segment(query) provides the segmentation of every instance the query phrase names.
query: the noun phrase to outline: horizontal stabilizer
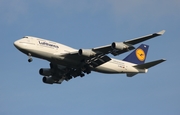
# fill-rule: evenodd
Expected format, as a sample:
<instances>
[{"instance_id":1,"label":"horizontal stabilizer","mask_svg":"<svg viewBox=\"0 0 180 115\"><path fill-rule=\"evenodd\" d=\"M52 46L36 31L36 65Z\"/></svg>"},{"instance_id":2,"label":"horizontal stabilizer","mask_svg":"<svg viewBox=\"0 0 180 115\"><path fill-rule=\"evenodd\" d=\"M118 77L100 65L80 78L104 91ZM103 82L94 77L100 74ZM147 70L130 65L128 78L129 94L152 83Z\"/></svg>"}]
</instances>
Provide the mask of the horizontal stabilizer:
<instances>
[{"instance_id":1,"label":"horizontal stabilizer","mask_svg":"<svg viewBox=\"0 0 180 115\"><path fill-rule=\"evenodd\" d=\"M137 74L139 73L127 73L127 75L126 73L127 77L132 77L136 75Z\"/></svg>"},{"instance_id":2,"label":"horizontal stabilizer","mask_svg":"<svg viewBox=\"0 0 180 115\"><path fill-rule=\"evenodd\" d=\"M147 69L152 67L165 61L167 61L165 59L162 59L158 60L146 63L133 66L139 69Z\"/></svg>"}]
</instances>

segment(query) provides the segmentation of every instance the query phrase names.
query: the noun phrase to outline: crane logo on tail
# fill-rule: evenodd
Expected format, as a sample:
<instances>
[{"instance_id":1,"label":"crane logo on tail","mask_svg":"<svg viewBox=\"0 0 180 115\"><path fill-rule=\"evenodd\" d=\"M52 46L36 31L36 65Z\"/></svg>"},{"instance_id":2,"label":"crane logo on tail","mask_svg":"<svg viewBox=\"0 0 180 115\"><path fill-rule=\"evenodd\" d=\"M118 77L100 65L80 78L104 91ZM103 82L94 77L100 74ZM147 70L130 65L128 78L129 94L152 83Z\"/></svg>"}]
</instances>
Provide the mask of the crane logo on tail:
<instances>
[{"instance_id":1,"label":"crane logo on tail","mask_svg":"<svg viewBox=\"0 0 180 115\"><path fill-rule=\"evenodd\" d=\"M136 50L136 56L140 61L144 61L146 57L146 55L143 49L139 48Z\"/></svg>"}]
</instances>

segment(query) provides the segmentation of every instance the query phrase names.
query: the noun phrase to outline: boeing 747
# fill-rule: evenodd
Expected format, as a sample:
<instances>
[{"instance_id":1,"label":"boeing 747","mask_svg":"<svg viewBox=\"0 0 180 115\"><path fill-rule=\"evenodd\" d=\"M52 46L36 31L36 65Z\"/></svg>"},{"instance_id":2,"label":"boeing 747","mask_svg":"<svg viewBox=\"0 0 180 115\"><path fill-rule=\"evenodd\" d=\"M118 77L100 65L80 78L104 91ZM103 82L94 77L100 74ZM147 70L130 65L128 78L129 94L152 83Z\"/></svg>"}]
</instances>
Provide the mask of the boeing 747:
<instances>
[{"instance_id":1,"label":"boeing 747","mask_svg":"<svg viewBox=\"0 0 180 115\"><path fill-rule=\"evenodd\" d=\"M98 72L110 74L118 74L125 73L129 78L139 73L147 73L148 69L166 60L162 59L146 63L145 62L149 46L145 44L141 44L138 48L135 49L134 45L139 43L164 34L164 29L162 31L152 34L137 38L129 40L122 42L114 42L111 44L90 49L75 49L70 47L63 44L40 38L30 36L26 36L14 42L14 46L23 53L29 57L27 62L32 62L32 57L34 57L46 60L50 62L50 68L42 68L38 71L40 75L44 76L42 80L44 83L51 84L55 83L60 84L65 80L67 81L78 76L82 77L86 75L84 74L89 74L93 71ZM115 59L108 56L107 54L111 54L115 56L119 55L126 52L131 50L135 50L133 52L122 60Z\"/></svg>"}]
</instances>

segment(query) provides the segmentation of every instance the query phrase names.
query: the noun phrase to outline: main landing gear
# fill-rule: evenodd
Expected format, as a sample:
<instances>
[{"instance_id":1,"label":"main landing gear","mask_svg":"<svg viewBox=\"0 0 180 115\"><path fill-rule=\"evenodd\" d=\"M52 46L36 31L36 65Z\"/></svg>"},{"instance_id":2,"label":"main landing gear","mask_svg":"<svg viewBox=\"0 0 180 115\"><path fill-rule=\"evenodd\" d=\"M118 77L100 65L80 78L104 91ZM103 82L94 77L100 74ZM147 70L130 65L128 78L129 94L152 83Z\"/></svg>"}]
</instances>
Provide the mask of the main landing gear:
<instances>
[{"instance_id":1,"label":"main landing gear","mask_svg":"<svg viewBox=\"0 0 180 115\"><path fill-rule=\"evenodd\" d=\"M28 59L29 57L28 62L32 62L33 60L31 54L32 53L28 53Z\"/></svg>"}]
</instances>

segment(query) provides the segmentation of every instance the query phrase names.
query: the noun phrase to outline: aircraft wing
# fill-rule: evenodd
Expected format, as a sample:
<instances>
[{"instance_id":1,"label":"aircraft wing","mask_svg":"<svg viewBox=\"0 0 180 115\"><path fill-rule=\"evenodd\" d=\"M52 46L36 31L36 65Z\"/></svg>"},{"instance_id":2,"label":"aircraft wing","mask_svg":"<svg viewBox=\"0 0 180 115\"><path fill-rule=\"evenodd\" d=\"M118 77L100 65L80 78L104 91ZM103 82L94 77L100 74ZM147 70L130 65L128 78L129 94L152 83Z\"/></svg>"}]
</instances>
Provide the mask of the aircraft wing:
<instances>
[{"instance_id":1,"label":"aircraft wing","mask_svg":"<svg viewBox=\"0 0 180 115\"><path fill-rule=\"evenodd\" d=\"M104 46L93 48L92 50L96 52L100 52L104 54L106 54L110 53L115 56L129 51L135 49L133 45L137 44L144 41L151 39L155 37L163 35L165 32L165 30L162 30L162 31L152 34L151 34L137 38L129 40L122 42L113 42L112 44Z\"/></svg>"}]
</instances>

